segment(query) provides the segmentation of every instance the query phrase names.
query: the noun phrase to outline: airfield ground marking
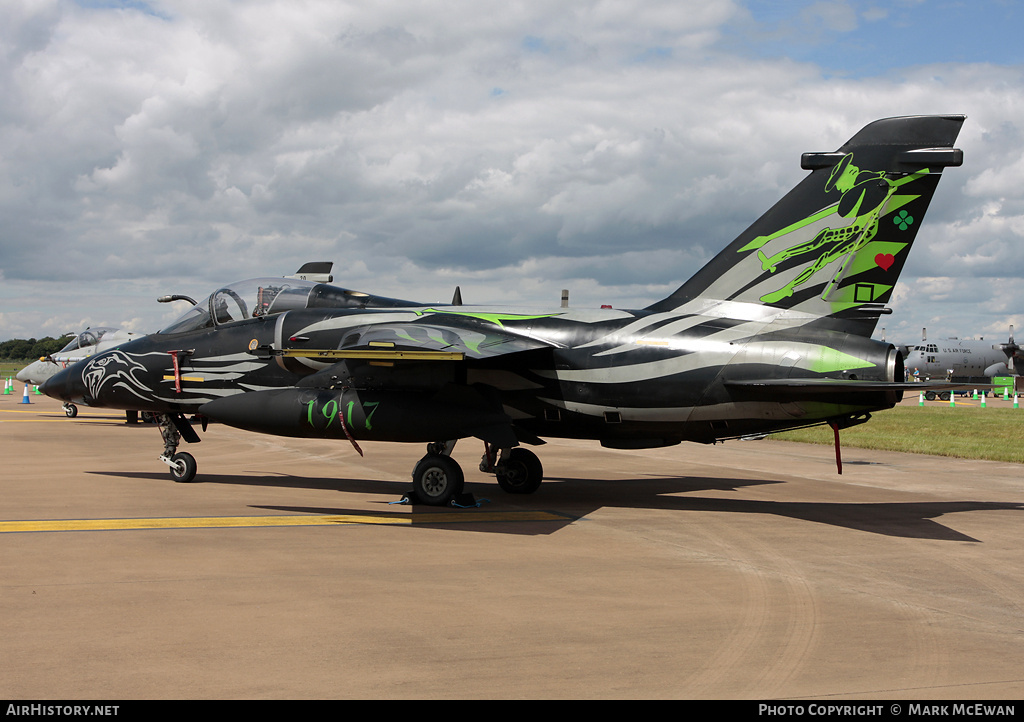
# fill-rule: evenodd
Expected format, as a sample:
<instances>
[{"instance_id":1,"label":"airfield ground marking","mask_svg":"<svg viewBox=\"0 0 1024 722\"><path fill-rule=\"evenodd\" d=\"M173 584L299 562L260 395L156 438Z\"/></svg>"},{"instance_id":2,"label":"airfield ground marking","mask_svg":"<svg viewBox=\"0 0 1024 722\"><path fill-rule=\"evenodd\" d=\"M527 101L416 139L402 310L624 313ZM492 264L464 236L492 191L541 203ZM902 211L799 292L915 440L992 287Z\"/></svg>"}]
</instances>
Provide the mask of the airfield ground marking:
<instances>
[{"instance_id":1,"label":"airfield ground marking","mask_svg":"<svg viewBox=\"0 0 1024 722\"><path fill-rule=\"evenodd\" d=\"M0 423L58 423L63 421L68 424L69 420L56 418L50 419L37 418L33 419L20 419L0 418ZM74 420L78 423L110 423L109 419L102 419L98 418L92 419L84 419L78 418Z\"/></svg>"},{"instance_id":2,"label":"airfield ground marking","mask_svg":"<svg viewBox=\"0 0 1024 722\"><path fill-rule=\"evenodd\" d=\"M69 418L61 411L40 411L32 409L0 409L0 413L7 414L32 414L37 418L0 418L0 422L18 422L22 423L33 422L42 422L46 423L61 422L67 423L76 422L90 422L124 418L124 413L105 413L89 412L84 415L79 415L73 419Z\"/></svg>"},{"instance_id":3,"label":"airfield ground marking","mask_svg":"<svg viewBox=\"0 0 1024 722\"><path fill-rule=\"evenodd\" d=\"M382 516L334 515L235 517L155 518L0 521L0 533L75 531L146 530L159 529L282 527L349 525L419 525L480 522L525 521L576 521L577 517L549 512L475 512L470 511L400 514Z\"/></svg>"}]
</instances>

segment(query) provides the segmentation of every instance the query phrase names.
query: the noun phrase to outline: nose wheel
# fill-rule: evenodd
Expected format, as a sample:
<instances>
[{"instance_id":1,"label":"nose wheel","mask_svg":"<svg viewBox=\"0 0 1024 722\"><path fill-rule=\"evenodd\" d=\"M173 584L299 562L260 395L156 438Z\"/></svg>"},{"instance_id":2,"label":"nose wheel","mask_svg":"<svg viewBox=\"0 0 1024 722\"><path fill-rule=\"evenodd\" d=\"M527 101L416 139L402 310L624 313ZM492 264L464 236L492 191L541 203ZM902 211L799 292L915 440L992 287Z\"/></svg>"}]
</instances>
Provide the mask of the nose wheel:
<instances>
[{"instance_id":1,"label":"nose wheel","mask_svg":"<svg viewBox=\"0 0 1024 722\"><path fill-rule=\"evenodd\" d=\"M155 417L164 442L164 452L159 458L169 467L172 478L177 482L184 483L191 482L195 477L197 469L197 463L194 457L188 452L178 452L177 448L183 436L184 429L186 441L199 442L199 437L182 415L177 419L168 414L160 414Z\"/></svg>"},{"instance_id":2,"label":"nose wheel","mask_svg":"<svg viewBox=\"0 0 1024 722\"><path fill-rule=\"evenodd\" d=\"M180 452L173 455L170 459L169 467L172 475L175 481L183 483L191 482L194 478L197 470L197 463L194 457L188 452Z\"/></svg>"}]
</instances>

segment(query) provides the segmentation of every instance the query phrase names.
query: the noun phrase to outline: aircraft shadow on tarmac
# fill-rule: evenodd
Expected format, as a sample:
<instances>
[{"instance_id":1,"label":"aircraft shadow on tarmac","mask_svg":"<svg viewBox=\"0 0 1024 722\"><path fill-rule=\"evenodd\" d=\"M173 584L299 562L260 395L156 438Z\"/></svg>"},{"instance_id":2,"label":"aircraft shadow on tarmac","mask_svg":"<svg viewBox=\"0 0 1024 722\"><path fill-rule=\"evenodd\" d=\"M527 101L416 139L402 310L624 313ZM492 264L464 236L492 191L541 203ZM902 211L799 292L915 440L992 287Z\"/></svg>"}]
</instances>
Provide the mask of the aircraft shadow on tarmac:
<instances>
[{"instance_id":1,"label":"aircraft shadow on tarmac","mask_svg":"<svg viewBox=\"0 0 1024 722\"><path fill-rule=\"evenodd\" d=\"M937 517L958 512L1013 510L1024 510L1023 503L973 501L874 503L768 501L691 496L692 492L715 491L736 492L745 487L784 483L779 480L739 479L677 476L636 479L601 479L547 478L538 493L528 496L505 495L496 485L467 481L465 490L484 502L481 506L462 509L415 506L418 520L412 525L507 534L549 534L597 510L608 507L686 512L717 512L739 514L768 514L887 536L915 539L977 542L981 541L936 522ZM412 488L410 482L361 479L304 477L281 474L247 475L205 474L196 483L312 489L391 496L396 502ZM435 523L428 519L429 513L461 511L468 515L478 511L507 511L511 506L517 511L547 511L564 519L524 524L491 522L475 524L468 519L455 524ZM386 513L354 509L289 506L255 506L266 509L313 514L382 515ZM167 475L155 473L92 472L101 475L168 482Z\"/></svg>"},{"instance_id":2,"label":"aircraft shadow on tarmac","mask_svg":"<svg viewBox=\"0 0 1024 722\"><path fill-rule=\"evenodd\" d=\"M696 477L680 477L622 481L560 478L546 479L544 483L561 482L557 487L553 484L547 487L548 492L558 491L567 503L586 503L588 489L600 488L602 504L593 506L592 511L601 507L644 508L685 512L716 512L750 514L769 514L888 536L949 541L980 541L934 521L937 517L957 512L1004 510L1024 510L1024 504L976 501L871 503L762 501L757 500L677 495L682 493L705 490L737 491L742 487L764 484L785 483L777 480L721 479ZM583 516L588 512L574 509L574 513ZM550 498L546 500L548 507L553 506Z\"/></svg>"},{"instance_id":3,"label":"aircraft shadow on tarmac","mask_svg":"<svg viewBox=\"0 0 1024 722\"><path fill-rule=\"evenodd\" d=\"M399 506L391 511L335 507L286 506L274 505L251 505L255 509L264 509L299 514L363 517L369 521L392 516L410 507L398 503L412 488L411 482L364 479L307 477L282 474L246 475L207 474L196 479L191 485L216 484L338 491L344 493L374 494L390 497L387 501L376 501L372 503ZM472 520L471 513L478 511L509 511L507 507L490 504L491 500L507 496L495 485L466 483L466 490L472 492L482 506L463 508L414 505L416 515L410 522L410 526L521 535L548 535L577 520L578 516L554 510L544 509L552 518L541 521L533 520L517 521L513 518L500 520L482 519L477 523ZM170 481L166 474L151 472L86 472L91 474L164 483ZM465 512L465 520L445 523L442 518L450 519L451 512ZM530 509L516 508L517 512L542 510L540 506L531 505Z\"/></svg>"}]
</instances>

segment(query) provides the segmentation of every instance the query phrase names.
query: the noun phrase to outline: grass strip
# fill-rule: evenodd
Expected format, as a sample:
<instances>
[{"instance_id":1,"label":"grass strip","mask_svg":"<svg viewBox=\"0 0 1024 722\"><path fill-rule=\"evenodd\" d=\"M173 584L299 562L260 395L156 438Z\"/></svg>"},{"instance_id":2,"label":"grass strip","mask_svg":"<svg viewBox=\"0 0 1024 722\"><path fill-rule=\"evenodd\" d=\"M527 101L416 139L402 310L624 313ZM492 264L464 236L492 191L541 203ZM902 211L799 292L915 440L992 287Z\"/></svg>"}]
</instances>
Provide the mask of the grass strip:
<instances>
[{"instance_id":1,"label":"grass strip","mask_svg":"<svg viewBox=\"0 0 1024 722\"><path fill-rule=\"evenodd\" d=\"M839 431L842 446L1015 463L1024 463L1024 409L933 406L898 406L893 409L875 413L867 423ZM769 439L833 445L833 431L827 425L770 435Z\"/></svg>"}]
</instances>

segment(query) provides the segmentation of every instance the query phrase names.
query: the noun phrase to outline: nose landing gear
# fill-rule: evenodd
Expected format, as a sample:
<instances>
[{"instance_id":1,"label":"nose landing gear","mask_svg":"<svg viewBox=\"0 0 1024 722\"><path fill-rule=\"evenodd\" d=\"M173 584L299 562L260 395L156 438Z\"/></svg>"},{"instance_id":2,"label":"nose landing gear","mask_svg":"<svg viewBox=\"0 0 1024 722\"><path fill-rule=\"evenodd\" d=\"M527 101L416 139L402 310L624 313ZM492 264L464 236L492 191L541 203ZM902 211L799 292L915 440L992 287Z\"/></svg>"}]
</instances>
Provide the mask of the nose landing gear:
<instances>
[{"instance_id":1,"label":"nose landing gear","mask_svg":"<svg viewBox=\"0 0 1024 722\"><path fill-rule=\"evenodd\" d=\"M177 482L185 483L193 481L197 470L197 463L194 457L188 452L177 452L177 448L182 438L191 443L196 443L201 440L189 423L181 413L175 415L167 414L160 414L155 417L164 442L164 453L158 458L169 466L172 478Z\"/></svg>"}]
</instances>

